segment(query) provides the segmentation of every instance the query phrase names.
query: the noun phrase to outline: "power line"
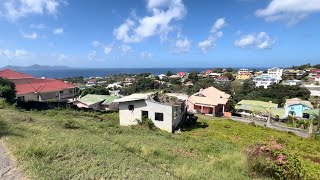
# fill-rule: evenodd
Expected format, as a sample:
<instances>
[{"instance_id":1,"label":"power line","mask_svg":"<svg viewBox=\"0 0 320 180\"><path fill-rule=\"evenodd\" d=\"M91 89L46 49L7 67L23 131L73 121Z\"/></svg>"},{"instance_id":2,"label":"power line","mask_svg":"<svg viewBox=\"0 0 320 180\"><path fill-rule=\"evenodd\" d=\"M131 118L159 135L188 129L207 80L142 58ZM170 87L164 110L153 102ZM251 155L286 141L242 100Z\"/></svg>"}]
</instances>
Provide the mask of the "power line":
<instances>
[{"instance_id":1,"label":"power line","mask_svg":"<svg viewBox=\"0 0 320 180\"><path fill-rule=\"evenodd\" d=\"M26 80L24 81L28 83L26 84L29 84L35 92L35 93L41 97L41 99L45 100L47 99L43 98L43 96L35 89L37 88L33 88L35 87L27 80L22 78L22 80ZM9 57L4 51L3 49L0 49L3 55L7 57L10 61L13 61L13 58ZM17 71L22 77L24 75L22 73Z\"/></svg>"}]
</instances>

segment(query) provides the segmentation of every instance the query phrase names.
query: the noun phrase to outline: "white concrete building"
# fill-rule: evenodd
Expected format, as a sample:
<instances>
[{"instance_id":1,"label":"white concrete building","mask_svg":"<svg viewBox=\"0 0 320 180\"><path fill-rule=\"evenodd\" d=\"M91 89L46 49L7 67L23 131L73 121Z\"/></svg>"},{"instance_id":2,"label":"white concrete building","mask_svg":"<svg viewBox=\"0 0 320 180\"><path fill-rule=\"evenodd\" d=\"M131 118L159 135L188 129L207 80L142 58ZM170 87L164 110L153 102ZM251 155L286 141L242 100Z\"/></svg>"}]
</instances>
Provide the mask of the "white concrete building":
<instances>
[{"instance_id":1,"label":"white concrete building","mask_svg":"<svg viewBox=\"0 0 320 180\"><path fill-rule=\"evenodd\" d=\"M284 69L276 68L278 67L274 67L270 69L268 69L268 73L267 71L268 76L276 79L278 84L282 79L282 77Z\"/></svg>"},{"instance_id":2,"label":"white concrete building","mask_svg":"<svg viewBox=\"0 0 320 180\"><path fill-rule=\"evenodd\" d=\"M186 108L185 99L179 99L179 96L172 96L154 93L144 93L142 94L134 94L118 99L113 102L119 102L119 107L120 125L123 126L137 125L140 120L144 117L151 119L155 126L165 131L172 132L177 129L179 124L183 118L186 112Z\"/></svg>"},{"instance_id":3,"label":"white concrete building","mask_svg":"<svg viewBox=\"0 0 320 180\"><path fill-rule=\"evenodd\" d=\"M261 86L265 88L265 89L269 87L270 85L275 84L279 81L276 80L276 78L271 77L264 75L261 76L255 77L254 76L253 80L255 83L256 87L261 87Z\"/></svg>"},{"instance_id":4,"label":"white concrete building","mask_svg":"<svg viewBox=\"0 0 320 180\"><path fill-rule=\"evenodd\" d=\"M167 76L165 74L161 74L157 76L160 78L158 79L162 80L166 78Z\"/></svg>"},{"instance_id":5,"label":"white concrete building","mask_svg":"<svg viewBox=\"0 0 320 180\"><path fill-rule=\"evenodd\" d=\"M248 69L239 69L238 72L239 76L240 75L246 74L245 75L250 73Z\"/></svg>"},{"instance_id":6,"label":"white concrete building","mask_svg":"<svg viewBox=\"0 0 320 180\"><path fill-rule=\"evenodd\" d=\"M302 85L302 84L301 80L285 80L281 83L284 85L294 86L298 86Z\"/></svg>"}]
</instances>

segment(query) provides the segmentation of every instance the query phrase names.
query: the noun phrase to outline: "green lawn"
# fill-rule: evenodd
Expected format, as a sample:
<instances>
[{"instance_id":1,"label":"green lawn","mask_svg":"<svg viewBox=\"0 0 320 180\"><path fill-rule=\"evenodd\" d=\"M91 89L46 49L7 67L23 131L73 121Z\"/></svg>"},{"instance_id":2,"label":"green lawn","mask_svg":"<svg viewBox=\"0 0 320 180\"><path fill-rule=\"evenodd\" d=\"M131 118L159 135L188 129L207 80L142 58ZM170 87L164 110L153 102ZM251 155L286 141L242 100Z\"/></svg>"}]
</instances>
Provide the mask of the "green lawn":
<instances>
[{"instance_id":1,"label":"green lawn","mask_svg":"<svg viewBox=\"0 0 320 180\"><path fill-rule=\"evenodd\" d=\"M152 131L140 126L132 127L119 127L118 122L118 113L100 115L96 114L62 110L53 110L37 112L33 111L29 112L12 109L0 109L0 134L12 153L16 157L23 172L31 179L252 179L246 160L246 150L249 145L274 139L280 139L286 144L286 148L291 152L301 157L312 173L320 175L320 141L305 139L292 135L260 127L255 127L229 120L200 116L199 124L192 129L188 129L181 134L171 134L157 130ZM262 177L254 177L258 179L266 179Z\"/></svg>"}]
</instances>

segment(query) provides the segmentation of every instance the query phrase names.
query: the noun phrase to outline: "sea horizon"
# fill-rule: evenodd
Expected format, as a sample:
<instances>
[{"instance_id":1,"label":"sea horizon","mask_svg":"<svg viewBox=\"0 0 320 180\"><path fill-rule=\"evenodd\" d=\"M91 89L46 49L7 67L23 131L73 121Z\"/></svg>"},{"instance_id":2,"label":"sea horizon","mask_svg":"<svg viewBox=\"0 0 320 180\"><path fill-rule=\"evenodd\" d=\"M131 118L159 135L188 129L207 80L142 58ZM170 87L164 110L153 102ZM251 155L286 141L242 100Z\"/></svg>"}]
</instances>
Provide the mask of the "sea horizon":
<instances>
[{"instance_id":1,"label":"sea horizon","mask_svg":"<svg viewBox=\"0 0 320 180\"><path fill-rule=\"evenodd\" d=\"M93 77L104 77L115 74L131 74L150 73L155 75L166 74L169 70L173 73L182 72L199 72L215 68L209 67L205 67L207 68L77 68L55 69L24 69L18 70L18 71L40 78L40 77L53 78L60 78L75 77L82 76L86 78ZM249 69L264 70L268 68L266 68L247 68ZM241 69L239 68L232 68L235 70Z\"/></svg>"}]
</instances>

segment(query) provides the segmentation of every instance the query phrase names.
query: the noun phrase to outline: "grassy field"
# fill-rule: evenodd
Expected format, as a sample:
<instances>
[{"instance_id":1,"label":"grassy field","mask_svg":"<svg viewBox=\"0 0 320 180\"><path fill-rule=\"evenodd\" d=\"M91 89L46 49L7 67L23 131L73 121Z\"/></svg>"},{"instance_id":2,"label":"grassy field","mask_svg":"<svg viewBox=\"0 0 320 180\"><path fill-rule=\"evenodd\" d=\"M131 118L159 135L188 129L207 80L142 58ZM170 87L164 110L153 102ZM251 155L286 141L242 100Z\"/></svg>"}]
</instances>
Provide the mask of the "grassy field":
<instances>
[{"instance_id":1,"label":"grassy field","mask_svg":"<svg viewBox=\"0 0 320 180\"><path fill-rule=\"evenodd\" d=\"M289 151L303 158L303 161L312 173L320 173L320 142L316 140L305 139L292 135L260 127L255 127L225 119L211 118L200 116L198 125L179 134L171 134L157 130L152 131L140 126L132 127L119 127L118 122L118 113L100 115L92 113L87 113L63 110L35 111L21 111L13 109L0 109L0 134L12 153L16 158L25 175L32 179L253 179L266 179L262 177L253 177L249 170L245 151L249 145L275 139L281 139Z\"/></svg>"}]
</instances>

